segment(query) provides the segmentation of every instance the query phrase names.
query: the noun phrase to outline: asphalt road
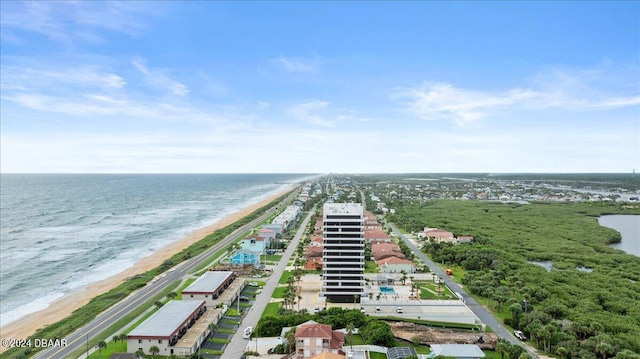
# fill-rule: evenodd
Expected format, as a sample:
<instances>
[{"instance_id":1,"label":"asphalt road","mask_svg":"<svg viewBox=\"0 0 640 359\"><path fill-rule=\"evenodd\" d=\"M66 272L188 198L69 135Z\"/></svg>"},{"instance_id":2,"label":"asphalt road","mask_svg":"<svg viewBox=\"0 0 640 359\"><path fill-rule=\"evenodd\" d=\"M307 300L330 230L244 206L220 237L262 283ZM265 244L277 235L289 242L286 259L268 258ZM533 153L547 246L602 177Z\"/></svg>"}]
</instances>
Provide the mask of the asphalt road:
<instances>
[{"instance_id":1,"label":"asphalt road","mask_svg":"<svg viewBox=\"0 0 640 359\"><path fill-rule=\"evenodd\" d=\"M463 288L455 282L447 275L432 261L410 241L392 224L386 223L398 237L402 239L413 252L431 268L432 272L436 273L453 292L458 292L463 298L466 304L480 320L494 331L498 335L514 345L522 346L533 358L537 358L537 354L532 351L518 339L514 337L512 333L501 325L495 317L486 309L478 303L473 297L469 296Z\"/></svg>"},{"instance_id":2,"label":"asphalt road","mask_svg":"<svg viewBox=\"0 0 640 359\"><path fill-rule=\"evenodd\" d=\"M251 229L273 212L275 208L292 199L295 192L295 190L280 203L249 223L236 230L224 239L207 250L175 266L152 282L134 292L127 297L97 316L94 320L77 330L65 338L67 345L63 347L54 347L35 354L32 358L69 358L73 352L87 349L87 343L93 338L138 307L148 301L176 281L180 280L196 267L205 261L216 252L237 239L245 232Z\"/></svg>"},{"instance_id":3,"label":"asphalt road","mask_svg":"<svg viewBox=\"0 0 640 359\"><path fill-rule=\"evenodd\" d=\"M273 292L293 253L296 249L299 241L304 232L311 217L315 212L315 205L300 225L297 231L274 270L262 289L261 293L257 296L251 308L244 319L240 328L234 335L225 349L221 359L235 359L242 358L247 346L249 340L243 338L244 328L251 326L255 328L267 305L270 301Z\"/></svg>"}]
</instances>

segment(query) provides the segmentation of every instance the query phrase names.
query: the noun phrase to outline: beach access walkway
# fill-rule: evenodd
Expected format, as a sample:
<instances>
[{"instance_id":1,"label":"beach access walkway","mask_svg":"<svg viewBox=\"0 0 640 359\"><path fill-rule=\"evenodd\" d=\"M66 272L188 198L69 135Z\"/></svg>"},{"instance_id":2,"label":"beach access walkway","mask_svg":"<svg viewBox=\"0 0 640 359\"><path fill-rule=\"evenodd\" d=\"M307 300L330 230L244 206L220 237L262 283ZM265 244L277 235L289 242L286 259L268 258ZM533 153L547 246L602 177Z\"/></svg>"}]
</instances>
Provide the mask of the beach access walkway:
<instances>
[{"instance_id":1,"label":"beach access walkway","mask_svg":"<svg viewBox=\"0 0 640 359\"><path fill-rule=\"evenodd\" d=\"M278 283L280 278L284 271L306 228L311 217L315 212L315 205L308 213L285 251L280 261L274 269L272 274L263 287L261 293L257 296L253 305L242 322L242 325L232 338L230 342L225 349L221 359L235 359L242 358L250 340L243 338L243 334L244 328L251 326L255 328L267 305L270 302L272 294Z\"/></svg>"}]
</instances>

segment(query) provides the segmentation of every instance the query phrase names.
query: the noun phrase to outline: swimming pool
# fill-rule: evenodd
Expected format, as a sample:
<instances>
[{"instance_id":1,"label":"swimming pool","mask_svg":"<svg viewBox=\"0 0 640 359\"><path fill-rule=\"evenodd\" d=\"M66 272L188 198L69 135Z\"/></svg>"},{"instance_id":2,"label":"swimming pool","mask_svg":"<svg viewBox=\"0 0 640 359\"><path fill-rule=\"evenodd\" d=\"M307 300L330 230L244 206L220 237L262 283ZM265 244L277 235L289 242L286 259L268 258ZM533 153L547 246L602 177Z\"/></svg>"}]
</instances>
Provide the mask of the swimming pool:
<instances>
[{"instance_id":1,"label":"swimming pool","mask_svg":"<svg viewBox=\"0 0 640 359\"><path fill-rule=\"evenodd\" d=\"M383 294L395 294L393 287L381 286L380 288L380 292Z\"/></svg>"}]
</instances>

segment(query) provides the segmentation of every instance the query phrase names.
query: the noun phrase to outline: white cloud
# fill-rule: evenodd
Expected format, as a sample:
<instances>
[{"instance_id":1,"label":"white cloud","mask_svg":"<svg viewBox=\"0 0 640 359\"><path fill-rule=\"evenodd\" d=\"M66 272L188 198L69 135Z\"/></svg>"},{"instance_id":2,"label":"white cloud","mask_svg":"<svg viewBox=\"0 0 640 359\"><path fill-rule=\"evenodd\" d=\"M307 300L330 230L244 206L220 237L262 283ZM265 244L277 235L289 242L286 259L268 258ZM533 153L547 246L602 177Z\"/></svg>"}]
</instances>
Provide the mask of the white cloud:
<instances>
[{"instance_id":1,"label":"white cloud","mask_svg":"<svg viewBox=\"0 0 640 359\"><path fill-rule=\"evenodd\" d=\"M370 120L367 118L357 116L356 111L330 107L330 101L311 100L289 107L288 112L296 118L305 122L324 127L335 127L338 123L357 122L365 122Z\"/></svg>"},{"instance_id":2,"label":"white cloud","mask_svg":"<svg viewBox=\"0 0 640 359\"><path fill-rule=\"evenodd\" d=\"M190 91L187 86L177 81L170 78L167 74L168 70L155 68L150 69L144 64L144 60L140 59L136 59L131 61L136 69L145 76L145 81L150 85L156 88L170 92L178 96L184 96L188 95Z\"/></svg>"},{"instance_id":3,"label":"white cloud","mask_svg":"<svg viewBox=\"0 0 640 359\"><path fill-rule=\"evenodd\" d=\"M7 35L9 39L20 40L19 31L25 31L37 33L54 41L70 44L76 41L95 43L100 43L104 41L99 31L108 31L122 33L130 35L137 35L147 26L143 18L150 15L157 15L162 11L163 5L155 3L151 7L144 3L129 2L95 1L86 2L68 1L47 2L41 1L11 1L3 4L3 10L0 14L2 27L3 39Z\"/></svg>"},{"instance_id":4,"label":"white cloud","mask_svg":"<svg viewBox=\"0 0 640 359\"><path fill-rule=\"evenodd\" d=\"M460 127L498 113L523 110L534 111L552 108L559 108L572 111L599 110L607 110L640 105L640 97L637 93L637 80L633 77L619 79L613 83L624 89L611 88L610 84L603 84L604 75L597 71L585 71L575 74L554 70L536 74L530 86L499 91L487 91L457 87L449 83L427 83L418 87L401 89L391 95L391 99L403 103L408 111L425 120L450 120ZM619 86L623 84L636 84L635 88L631 86Z\"/></svg>"},{"instance_id":5,"label":"white cloud","mask_svg":"<svg viewBox=\"0 0 640 359\"><path fill-rule=\"evenodd\" d=\"M53 91L78 87L98 89L104 90L124 88L127 84L126 80L122 77L112 72L102 69L97 66L92 66L76 64L69 66L69 64L61 65L45 64L28 64L30 65L12 66L6 66L2 68L2 75L0 81L3 90L24 90L45 89L49 91Z\"/></svg>"},{"instance_id":6,"label":"white cloud","mask_svg":"<svg viewBox=\"0 0 640 359\"><path fill-rule=\"evenodd\" d=\"M287 71L297 73L305 73L316 72L318 68L318 62L317 58L309 59L280 56L272 60L277 66Z\"/></svg>"}]
</instances>

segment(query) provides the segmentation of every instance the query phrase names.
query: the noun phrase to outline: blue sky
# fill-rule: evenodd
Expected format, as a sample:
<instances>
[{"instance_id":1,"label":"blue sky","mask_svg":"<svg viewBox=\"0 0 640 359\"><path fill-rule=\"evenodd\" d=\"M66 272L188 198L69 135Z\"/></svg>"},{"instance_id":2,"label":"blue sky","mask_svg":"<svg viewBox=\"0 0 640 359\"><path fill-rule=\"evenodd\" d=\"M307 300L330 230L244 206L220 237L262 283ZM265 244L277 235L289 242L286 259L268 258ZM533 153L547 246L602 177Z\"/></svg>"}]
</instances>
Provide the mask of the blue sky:
<instances>
[{"instance_id":1,"label":"blue sky","mask_svg":"<svg viewBox=\"0 0 640 359\"><path fill-rule=\"evenodd\" d=\"M123 173L294 172L322 173L401 172L628 172L640 169L640 2L363 2L58 2L12 1L1 4L1 172Z\"/></svg>"}]
</instances>

